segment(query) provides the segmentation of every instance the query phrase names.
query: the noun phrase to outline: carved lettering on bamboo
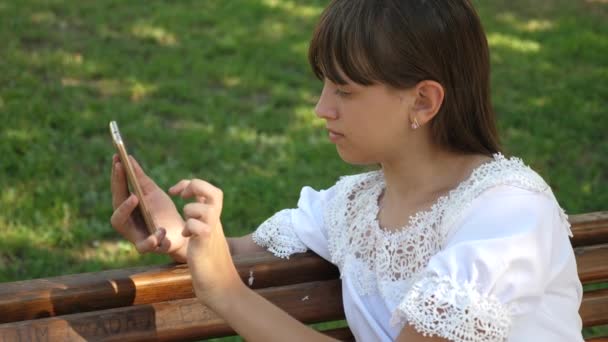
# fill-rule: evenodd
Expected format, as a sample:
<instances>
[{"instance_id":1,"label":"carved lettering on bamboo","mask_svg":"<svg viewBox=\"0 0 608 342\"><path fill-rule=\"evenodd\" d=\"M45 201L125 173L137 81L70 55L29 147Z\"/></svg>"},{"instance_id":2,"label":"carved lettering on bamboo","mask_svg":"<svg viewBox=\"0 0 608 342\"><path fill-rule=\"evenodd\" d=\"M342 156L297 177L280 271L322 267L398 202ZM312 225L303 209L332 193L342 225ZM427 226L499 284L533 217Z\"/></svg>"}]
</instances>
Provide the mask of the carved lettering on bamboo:
<instances>
[{"instance_id":1,"label":"carved lettering on bamboo","mask_svg":"<svg viewBox=\"0 0 608 342\"><path fill-rule=\"evenodd\" d=\"M155 313L150 309L149 311L139 311L131 313L115 314L101 315L95 318L91 318L90 320L73 322L69 323L73 331L82 337L86 338L95 337L95 338L106 337L134 331L146 331L154 328Z\"/></svg>"},{"instance_id":2,"label":"carved lettering on bamboo","mask_svg":"<svg viewBox=\"0 0 608 342\"><path fill-rule=\"evenodd\" d=\"M218 318L213 312L200 303L194 302L186 304L167 307L157 313L153 309L122 313L116 313L64 321L65 325L55 321L44 324L39 323L28 325L23 325L17 328L7 329L0 329L0 342L49 342L59 337L62 341L78 341L103 338L138 331L148 331L153 334L158 328L167 329L200 323L212 319Z\"/></svg>"},{"instance_id":3,"label":"carved lettering on bamboo","mask_svg":"<svg viewBox=\"0 0 608 342\"><path fill-rule=\"evenodd\" d=\"M216 317L212 312L203 305L199 303L193 302L193 303L178 305L162 311L162 314L157 315L156 320L156 324L157 328L171 328L183 326L184 324L188 325L196 323L200 323Z\"/></svg>"},{"instance_id":4,"label":"carved lettering on bamboo","mask_svg":"<svg viewBox=\"0 0 608 342\"><path fill-rule=\"evenodd\" d=\"M35 326L28 329L23 327L18 329L3 329L0 333L0 342L30 342L28 341L37 342L50 342L49 331L48 326Z\"/></svg>"}]
</instances>

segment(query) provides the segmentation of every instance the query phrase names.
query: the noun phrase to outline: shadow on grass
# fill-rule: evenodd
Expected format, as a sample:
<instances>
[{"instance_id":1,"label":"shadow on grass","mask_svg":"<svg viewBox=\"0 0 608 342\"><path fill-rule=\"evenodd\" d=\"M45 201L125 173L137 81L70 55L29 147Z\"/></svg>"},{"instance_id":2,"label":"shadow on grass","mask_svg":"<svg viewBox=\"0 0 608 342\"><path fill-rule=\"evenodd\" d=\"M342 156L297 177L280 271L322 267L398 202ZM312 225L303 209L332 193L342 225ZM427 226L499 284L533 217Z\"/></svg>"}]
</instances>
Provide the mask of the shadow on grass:
<instances>
[{"instance_id":1,"label":"shadow on grass","mask_svg":"<svg viewBox=\"0 0 608 342\"><path fill-rule=\"evenodd\" d=\"M602 138L608 119L602 109L608 105L608 88L602 85L608 71L604 56L608 51L607 27L603 24L607 5L588 1L571 1L553 0L533 5L525 1L479 2L478 6L487 31L491 48L493 97L499 120L501 134L507 152L520 156L547 179L565 209L571 213L605 210L608 191L607 159L599 156L608 155L608 141Z\"/></svg>"}]
</instances>

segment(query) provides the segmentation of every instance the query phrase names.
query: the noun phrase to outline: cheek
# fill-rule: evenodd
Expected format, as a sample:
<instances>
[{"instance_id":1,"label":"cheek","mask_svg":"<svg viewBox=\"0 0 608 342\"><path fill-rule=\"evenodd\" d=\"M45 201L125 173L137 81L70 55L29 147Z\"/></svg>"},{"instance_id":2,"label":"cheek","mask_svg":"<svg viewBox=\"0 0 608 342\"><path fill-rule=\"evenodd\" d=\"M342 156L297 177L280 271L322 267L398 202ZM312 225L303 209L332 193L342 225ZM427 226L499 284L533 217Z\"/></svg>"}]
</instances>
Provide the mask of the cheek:
<instances>
[{"instance_id":1,"label":"cheek","mask_svg":"<svg viewBox=\"0 0 608 342\"><path fill-rule=\"evenodd\" d=\"M382 155L386 152L387 142L383 137L380 131L368 126L363 126L363 129L357 130L340 143L336 144L336 149L342 160L350 164L357 165L367 165L376 163L380 160Z\"/></svg>"}]
</instances>

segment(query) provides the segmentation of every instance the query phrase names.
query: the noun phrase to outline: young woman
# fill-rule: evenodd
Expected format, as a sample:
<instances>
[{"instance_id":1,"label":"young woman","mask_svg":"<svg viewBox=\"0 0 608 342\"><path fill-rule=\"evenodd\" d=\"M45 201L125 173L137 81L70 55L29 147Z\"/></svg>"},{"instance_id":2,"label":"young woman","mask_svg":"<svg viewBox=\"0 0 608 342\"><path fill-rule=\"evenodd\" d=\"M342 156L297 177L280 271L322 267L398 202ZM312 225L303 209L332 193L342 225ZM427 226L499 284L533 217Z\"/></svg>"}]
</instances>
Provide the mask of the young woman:
<instances>
[{"instance_id":1,"label":"young woman","mask_svg":"<svg viewBox=\"0 0 608 342\"><path fill-rule=\"evenodd\" d=\"M479 19L469 0L333 0L321 16L310 45L309 60L323 87L315 112L326 121L328 135L345 163L381 165L378 171L343 177L329 189L318 191L304 186L297 207L280 211L263 223L254 233L240 238L225 239L220 218L223 202L222 191L202 179L182 180L168 191L172 194L195 199L184 207L184 219L164 192L135 165L158 226L165 228L148 237L133 212L139 201L128 193L122 165L114 157L112 183L114 212L111 224L142 252L165 252L178 261L189 263L197 297L221 316L247 341L323 340L329 338L303 325L249 289L239 278L230 255L267 249L281 258L310 249L340 267L345 311L350 328L359 341L530 341L582 341L579 311L582 291L569 238L569 223L547 183L519 159L504 157L500 152L489 88L489 58L487 42Z\"/></svg>"}]
</instances>

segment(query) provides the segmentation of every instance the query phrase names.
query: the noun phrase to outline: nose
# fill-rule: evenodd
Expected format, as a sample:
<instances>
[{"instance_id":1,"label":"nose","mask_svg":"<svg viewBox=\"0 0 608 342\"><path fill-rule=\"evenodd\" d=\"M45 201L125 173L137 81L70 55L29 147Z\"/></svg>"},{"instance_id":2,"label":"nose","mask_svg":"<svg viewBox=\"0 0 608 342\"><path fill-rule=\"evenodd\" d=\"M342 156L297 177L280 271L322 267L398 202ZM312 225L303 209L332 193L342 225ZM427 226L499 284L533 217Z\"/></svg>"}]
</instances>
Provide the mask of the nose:
<instances>
[{"instance_id":1,"label":"nose","mask_svg":"<svg viewBox=\"0 0 608 342\"><path fill-rule=\"evenodd\" d=\"M336 103L334 97L326 83L325 83L322 90L320 97L315 107L315 112L317 117L328 120L334 120L338 118L338 112L336 107Z\"/></svg>"}]
</instances>

